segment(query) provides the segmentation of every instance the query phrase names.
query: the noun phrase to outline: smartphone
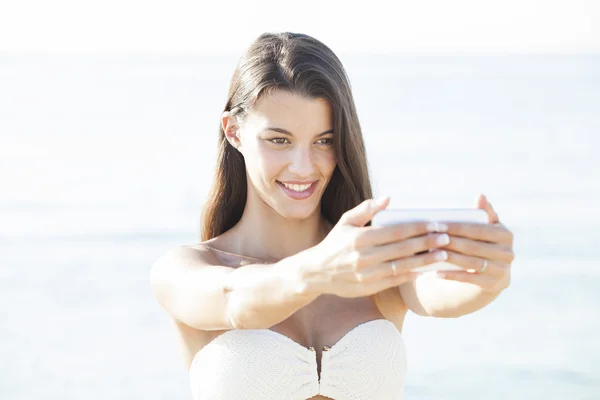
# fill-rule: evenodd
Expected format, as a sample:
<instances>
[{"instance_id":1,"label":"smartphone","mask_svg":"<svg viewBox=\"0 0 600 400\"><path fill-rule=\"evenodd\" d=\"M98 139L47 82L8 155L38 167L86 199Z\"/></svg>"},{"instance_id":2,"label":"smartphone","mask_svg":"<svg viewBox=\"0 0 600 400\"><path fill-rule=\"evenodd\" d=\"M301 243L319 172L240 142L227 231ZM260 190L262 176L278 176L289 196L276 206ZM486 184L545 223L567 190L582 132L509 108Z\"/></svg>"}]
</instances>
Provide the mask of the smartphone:
<instances>
[{"instance_id":1,"label":"smartphone","mask_svg":"<svg viewBox=\"0 0 600 400\"><path fill-rule=\"evenodd\" d=\"M371 226L384 226L407 222L425 221L432 222L463 222L488 224L488 215L483 209L445 209L441 208L439 209L385 209L380 211L375 214L371 222ZM412 271L418 272L441 271L464 270L463 268L448 262L438 262L414 269Z\"/></svg>"}]
</instances>

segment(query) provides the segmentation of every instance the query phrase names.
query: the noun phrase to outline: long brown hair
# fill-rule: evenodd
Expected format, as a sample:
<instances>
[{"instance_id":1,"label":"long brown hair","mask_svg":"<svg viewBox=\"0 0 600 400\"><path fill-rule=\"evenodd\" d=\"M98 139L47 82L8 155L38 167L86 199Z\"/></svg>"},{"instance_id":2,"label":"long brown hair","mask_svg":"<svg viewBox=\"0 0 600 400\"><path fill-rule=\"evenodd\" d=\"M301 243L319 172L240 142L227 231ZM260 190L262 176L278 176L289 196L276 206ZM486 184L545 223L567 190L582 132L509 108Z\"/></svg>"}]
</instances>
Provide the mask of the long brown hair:
<instances>
[{"instance_id":1,"label":"long brown hair","mask_svg":"<svg viewBox=\"0 0 600 400\"><path fill-rule=\"evenodd\" d=\"M322 98L328 101L333 112L334 146L337 165L321 200L321 213L331 224L336 224L343 213L372 196L372 191L362 132L356 111L349 80L340 60L325 44L305 34L285 32L281 33L264 33L251 44L239 61L232 78L224 111L228 111L239 119L243 118L261 96L274 90L285 90L311 99ZM209 240L231 229L240 219L246 204L247 186L245 163L242 154L227 141L223 128L219 126L218 154L214 180L202 213L201 241Z\"/></svg>"}]
</instances>

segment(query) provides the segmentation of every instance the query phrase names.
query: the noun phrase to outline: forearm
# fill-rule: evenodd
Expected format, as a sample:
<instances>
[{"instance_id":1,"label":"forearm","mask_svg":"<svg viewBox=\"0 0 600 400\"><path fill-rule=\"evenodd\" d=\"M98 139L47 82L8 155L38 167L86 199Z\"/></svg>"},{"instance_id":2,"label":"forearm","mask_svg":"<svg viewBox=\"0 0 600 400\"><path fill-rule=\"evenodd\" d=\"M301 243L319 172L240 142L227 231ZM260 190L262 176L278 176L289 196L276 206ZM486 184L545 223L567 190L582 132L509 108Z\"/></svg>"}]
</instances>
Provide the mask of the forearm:
<instances>
[{"instance_id":1,"label":"forearm","mask_svg":"<svg viewBox=\"0 0 600 400\"><path fill-rule=\"evenodd\" d=\"M469 283L422 277L424 279L418 279L416 283L420 301L426 311L427 315L442 318L455 318L472 313L488 305L500 295L501 291L493 292L486 292L480 287Z\"/></svg>"},{"instance_id":2,"label":"forearm","mask_svg":"<svg viewBox=\"0 0 600 400\"><path fill-rule=\"evenodd\" d=\"M476 286L468 283L459 282L460 286L465 286L461 291L456 294L454 299L448 302L449 303L444 309L440 316L443 318L455 318L475 312L486 306L496 299L500 295L501 291L495 292L487 292Z\"/></svg>"},{"instance_id":3,"label":"forearm","mask_svg":"<svg viewBox=\"0 0 600 400\"><path fill-rule=\"evenodd\" d=\"M308 250L286 258L274 264L262 265L247 265L237 269L228 275L226 289L228 297L229 319L233 326L238 329L266 329L286 319L303 307L307 305L317 298L320 294L314 292L306 293L303 271L310 267L314 267L314 257L310 257L312 253Z\"/></svg>"}]
</instances>

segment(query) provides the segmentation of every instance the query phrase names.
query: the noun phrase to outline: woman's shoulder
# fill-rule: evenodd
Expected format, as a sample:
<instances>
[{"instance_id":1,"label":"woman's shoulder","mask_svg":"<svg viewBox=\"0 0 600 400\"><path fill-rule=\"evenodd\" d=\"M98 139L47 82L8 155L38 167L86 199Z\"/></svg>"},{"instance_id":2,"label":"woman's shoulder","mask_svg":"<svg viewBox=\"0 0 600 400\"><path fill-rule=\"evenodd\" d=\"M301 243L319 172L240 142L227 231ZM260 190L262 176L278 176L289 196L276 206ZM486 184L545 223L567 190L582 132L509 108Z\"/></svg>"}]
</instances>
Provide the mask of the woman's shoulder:
<instances>
[{"instance_id":1,"label":"woman's shoulder","mask_svg":"<svg viewBox=\"0 0 600 400\"><path fill-rule=\"evenodd\" d=\"M227 238L223 236L219 236L205 241L189 245L188 247L195 250L209 263L236 268L248 264L260 262L261 260L235 253L230 249Z\"/></svg>"},{"instance_id":2,"label":"woman's shoulder","mask_svg":"<svg viewBox=\"0 0 600 400\"><path fill-rule=\"evenodd\" d=\"M213 257L214 255L214 248L212 244L211 246L211 242L214 240L213 239L206 241L183 245L182 247L188 248L198 252L200 254L205 257Z\"/></svg>"},{"instance_id":3,"label":"woman's shoulder","mask_svg":"<svg viewBox=\"0 0 600 400\"><path fill-rule=\"evenodd\" d=\"M153 270L158 270L167 271L171 270L174 265L178 265L187 267L192 266L217 265L218 261L214 255L206 247L198 243L194 244L182 244L168 249L168 250L158 257L153 266Z\"/></svg>"}]
</instances>

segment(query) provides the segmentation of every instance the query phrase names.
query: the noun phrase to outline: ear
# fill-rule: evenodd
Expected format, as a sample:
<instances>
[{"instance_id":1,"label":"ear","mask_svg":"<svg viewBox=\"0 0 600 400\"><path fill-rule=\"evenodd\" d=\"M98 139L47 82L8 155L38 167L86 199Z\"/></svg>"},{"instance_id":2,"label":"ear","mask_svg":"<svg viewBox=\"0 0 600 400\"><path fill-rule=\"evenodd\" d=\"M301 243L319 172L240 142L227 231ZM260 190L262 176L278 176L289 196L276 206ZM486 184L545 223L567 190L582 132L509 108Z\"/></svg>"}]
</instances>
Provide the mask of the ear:
<instances>
[{"instance_id":1,"label":"ear","mask_svg":"<svg viewBox=\"0 0 600 400\"><path fill-rule=\"evenodd\" d=\"M222 128L227 139L230 144L234 147L239 150L241 143L239 135L239 126L237 121L235 117L231 115L229 111L227 111L222 114L221 121Z\"/></svg>"}]
</instances>

